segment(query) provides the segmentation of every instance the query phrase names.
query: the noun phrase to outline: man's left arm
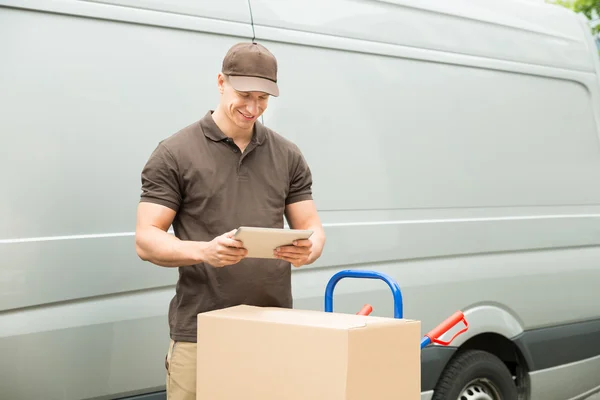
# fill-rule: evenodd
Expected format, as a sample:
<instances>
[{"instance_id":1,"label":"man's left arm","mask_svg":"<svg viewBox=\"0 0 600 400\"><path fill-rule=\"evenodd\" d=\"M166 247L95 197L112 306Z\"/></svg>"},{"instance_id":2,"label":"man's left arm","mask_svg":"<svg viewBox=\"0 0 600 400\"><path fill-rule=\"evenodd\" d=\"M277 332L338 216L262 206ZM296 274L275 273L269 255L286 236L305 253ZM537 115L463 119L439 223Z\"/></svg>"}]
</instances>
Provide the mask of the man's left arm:
<instances>
[{"instance_id":1,"label":"man's left arm","mask_svg":"<svg viewBox=\"0 0 600 400\"><path fill-rule=\"evenodd\" d=\"M304 200L288 204L285 209L286 218L291 229L304 229L314 231L309 239L296 241L292 246L283 246L275 251L276 256L289 262L296 267L313 263L321 256L326 240L325 233L316 208L314 200Z\"/></svg>"}]
</instances>

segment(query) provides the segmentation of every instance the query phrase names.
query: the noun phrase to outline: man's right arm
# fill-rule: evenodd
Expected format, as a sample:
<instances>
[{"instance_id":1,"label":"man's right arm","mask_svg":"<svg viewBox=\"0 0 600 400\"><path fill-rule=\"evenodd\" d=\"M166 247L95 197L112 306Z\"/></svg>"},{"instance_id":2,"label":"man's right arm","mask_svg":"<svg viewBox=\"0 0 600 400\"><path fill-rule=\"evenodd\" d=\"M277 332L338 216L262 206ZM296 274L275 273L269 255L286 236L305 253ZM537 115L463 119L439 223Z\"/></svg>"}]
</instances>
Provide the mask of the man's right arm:
<instances>
[{"instance_id":1,"label":"man's right arm","mask_svg":"<svg viewBox=\"0 0 600 400\"><path fill-rule=\"evenodd\" d=\"M139 202L137 213L136 234L136 250L138 255L142 260L151 262L158 265L166 267L176 267L196 264L203 261L203 251L207 244L206 242L183 241L172 235L167 232L173 221L176 213L173 209L158 204L147 202Z\"/></svg>"},{"instance_id":2,"label":"man's right arm","mask_svg":"<svg viewBox=\"0 0 600 400\"><path fill-rule=\"evenodd\" d=\"M147 202L140 202L138 206L135 241L137 254L142 260L151 262L157 265L165 267L180 267L192 265L204 262L216 267L220 267L237 263L248 253L242 243L232 238L235 229L217 237L209 242L195 241L184 241L167 232L175 217L176 212L170 208L158 204Z\"/></svg>"},{"instance_id":3,"label":"man's right arm","mask_svg":"<svg viewBox=\"0 0 600 400\"><path fill-rule=\"evenodd\" d=\"M218 267L238 263L247 253L240 241L232 239L234 231L225 233L208 242L181 240L175 236L168 233L168 228L172 225L178 209L181 205L180 181L179 168L177 162L165 145L159 144L150 157L143 169L141 177L142 183L142 198L138 206L136 228L136 252L141 259L165 267L181 267L193 265L203 262Z\"/></svg>"}]
</instances>

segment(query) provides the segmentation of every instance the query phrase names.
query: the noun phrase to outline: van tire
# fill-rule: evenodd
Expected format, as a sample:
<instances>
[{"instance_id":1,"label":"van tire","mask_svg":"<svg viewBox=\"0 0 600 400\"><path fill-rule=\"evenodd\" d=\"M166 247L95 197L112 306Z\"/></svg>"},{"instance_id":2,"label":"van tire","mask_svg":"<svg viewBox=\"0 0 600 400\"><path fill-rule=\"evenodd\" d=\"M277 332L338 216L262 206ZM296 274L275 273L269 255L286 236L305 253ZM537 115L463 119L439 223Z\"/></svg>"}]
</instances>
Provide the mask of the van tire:
<instances>
[{"instance_id":1,"label":"van tire","mask_svg":"<svg viewBox=\"0 0 600 400\"><path fill-rule=\"evenodd\" d=\"M479 350L466 350L458 353L446 366L436 386L432 400L514 400L518 399L517 389L510 371L500 359L491 353ZM482 391L487 392L487 396Z\"/></svg>"}]
</instances>

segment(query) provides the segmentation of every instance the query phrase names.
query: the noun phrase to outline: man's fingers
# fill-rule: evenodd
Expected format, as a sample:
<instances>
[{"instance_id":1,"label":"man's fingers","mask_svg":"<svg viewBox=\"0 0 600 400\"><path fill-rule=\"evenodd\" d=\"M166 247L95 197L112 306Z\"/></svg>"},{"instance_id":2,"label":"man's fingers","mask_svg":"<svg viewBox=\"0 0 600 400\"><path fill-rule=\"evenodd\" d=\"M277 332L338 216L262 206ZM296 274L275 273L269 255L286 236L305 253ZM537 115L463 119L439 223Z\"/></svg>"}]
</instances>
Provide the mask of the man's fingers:
<instances>
[{"instance_id":1,"label":"man's fingers","mask_svg":"<svg viewBox=\"0 0 600 400\"><path fill-rule=\"evenodd\" d=\"M294 241L293 245L295 246L302 247L311 247L312 245L312 241L307 239L300 239L302 240L298 240Z\"/></svg>"},{"instance_id":2,"label":"man's fingers","mask_svg":"<svg viewBox=\"0 0 600 400\"><path fill-rule=\"evenodd\" d=\"M218 257L217 267L218 266L225 266L235 264L241 261L243 257L239 256L226 255L222 255Z\"/></svg>"},{"instance_id":3,"label":"man's fingers","mask_svg":"<svg viewBox=\"0 0 600 400\"><path fill-rule=\"evenodd\" d=\"M216 251L219 256L225 256L242 257L246 256L247 252L246 248L240 247L231 247L221 244L220 243L217 247Z\"/></svg>"},{"instance_id":4,"label":"man's fingers","mask_svg":"<svg viewBox=\"0 0 600 400\"><path fill-rule=\"evenodd\" d=\"M285 246L284 246L282 246L274 250L284 253L297 254L304 253L308 251L309 251L308 247Z\"/></svg>"},{"instance_id":5,"label":"man's fingers","mask_svg":"<svg viewBox=\"0 0 600 400\"><path fill-rule=\"evenodd\" d=\"M283 260L290 263L296 267L306 264L307 260L307 258L305 257L278 257Z\"/></svg>"},{"instance_id":6,"label":"man's fingers","mask_svg":"<svg viewBox=\"0 0 600 400\"><path fill-rule=\"evenodd\" d=\"M308 259L309 253L305 253L307 254L276 254L276 257L283 259L287 261L292 261L292 260L296 261Z\"/></svg>"},{"instance_id":7,"label":"man's fingers","mask_svg":"<svg viewBox=\"0 0 600 400\"><path fill-rule=\"evenodd\" d=\"M274 254L305 254L310 253L312 245L312 241L308 240L297 240L293 242L293 245L283 246L279 247L274 250Z\"/></svg>"},{"instance_id":8,"label":"man's fingers","mask_svg":"<svg viewBox=\"0 0 600 400\"><path fill-rule=\"evenodd\" d=\"M275 249L274 254L277 255L293 256L298 255L305 255L310 253L310 248L306 247L295 247L285 246L278 249Z\"/></svg>"},{"instance_id":9,"label":"man's fingers","mask_svg":"<svg viewBox=\"0 0 600 400\"><path fill-rule=\"evenodd\" d=\"M243 243L240 241L234 239L228 238L222 238L219 242L219 244L224 245L222 246L228 247L243 248Z\"/></svg>"},{"instance_id":10,"label":"man's fingers","mask_svg":"<svg viewBox=\"0 0 600 400\"><path fill-rule=\"evenodd\" d=\"M242 249L224 248L218 253L220 257L225 257L242 258L246 256L248 250Z\"/></svg>"},{"instance_id":11,"label":"man's fingers","mask_svg":"<svg viewBox=\"0 0 600 400\"><path fill-rule=\"evenodd\" d=\"M241 257L224 256L220 258L220 262L223 263L227 265L233 264L239 262L241 259Z\"/></svg>"},{"instance_id":12,"label":"man's fingers","mask_svg":"<svg viewBox=\"0 0 600 400\"><path fill-rule=\"evenodd\" d=\"M240 259L246 256L246 251L244 250L236 250L228 249L227 251L221 252L219 253L218 257L222 259L226 258L233 259Z\"/></svg>"}]
</instances>

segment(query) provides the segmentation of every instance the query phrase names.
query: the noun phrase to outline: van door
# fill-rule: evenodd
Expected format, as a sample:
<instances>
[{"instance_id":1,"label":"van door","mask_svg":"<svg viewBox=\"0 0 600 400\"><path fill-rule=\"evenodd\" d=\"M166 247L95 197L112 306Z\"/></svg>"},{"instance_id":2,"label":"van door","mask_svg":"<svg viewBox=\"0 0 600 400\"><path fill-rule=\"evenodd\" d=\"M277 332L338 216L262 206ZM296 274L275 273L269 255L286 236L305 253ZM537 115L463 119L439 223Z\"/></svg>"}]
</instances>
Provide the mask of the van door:
<instances>
[{"instance_id":1,"label":"van door","mask_svg":"<svg viewBox=\"0 0 600 400\"><path fill-rule=\"evenodd\" d=\"M219 101L216 78L224 55L233 43L251 40L253 34L247 0L207 1L35 1L0 0L0 111L0 173L1 177L0 216L0 397L14 400L112 398L164 390L166 378L164 362L169 343L167 313L178 271L142 262L136 255L134 240L136 207L139 200L141 170L158 142L200 118Z\"/></svg>"}]
</instances>

